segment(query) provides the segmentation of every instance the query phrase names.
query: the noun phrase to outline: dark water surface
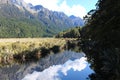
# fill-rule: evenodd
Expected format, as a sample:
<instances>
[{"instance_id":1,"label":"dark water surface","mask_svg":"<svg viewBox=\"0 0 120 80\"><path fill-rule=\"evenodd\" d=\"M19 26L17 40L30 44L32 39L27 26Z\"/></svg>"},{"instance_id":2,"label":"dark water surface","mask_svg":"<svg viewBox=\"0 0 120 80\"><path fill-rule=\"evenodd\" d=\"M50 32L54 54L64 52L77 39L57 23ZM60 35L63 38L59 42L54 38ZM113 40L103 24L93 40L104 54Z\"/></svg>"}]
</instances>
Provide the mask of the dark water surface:
<instances>
[{"instance_id":1,"label":"dark water surface","mask_svg":"<svg viewBox=\"0 0 120 80\"><path fill-rule=\"evenodd\" d=\"M84 53L80 52L82 53L78 53L71 51L64 51L64 52L56 54L52 54L44 58L43 58L36 62L27 63L23 64L17 64L9 66L3 67L5 68L0 68L0 80L89 80L88 75L94 72L94 71L90 69L90 65L86 60Z\"/></svg>"}]
</instances>

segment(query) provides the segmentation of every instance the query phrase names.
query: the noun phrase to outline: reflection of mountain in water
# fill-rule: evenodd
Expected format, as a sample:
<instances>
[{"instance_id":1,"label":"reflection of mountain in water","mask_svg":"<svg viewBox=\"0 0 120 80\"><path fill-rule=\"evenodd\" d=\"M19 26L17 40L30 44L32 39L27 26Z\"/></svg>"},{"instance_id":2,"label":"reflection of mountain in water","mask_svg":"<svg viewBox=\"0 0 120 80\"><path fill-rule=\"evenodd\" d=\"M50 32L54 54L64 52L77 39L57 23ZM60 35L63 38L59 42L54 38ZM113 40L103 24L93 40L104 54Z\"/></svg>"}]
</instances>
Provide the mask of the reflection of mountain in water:
<instances>
[{"instance_id":1,"label":"reflection of mountain in water","mask_svg":"<svg viewBox=\"0 0 120 80\"><path fill-rule=\"evenodd\" d=\"M85 57L81 57L80 59L76 59L72 61L73 60L69 60L63 64L50 66L50 67L40 72L36 71L35 70L32 74L28 74L21 80L86 80L90 79L88 77L89 74L93 73L93 70L90 69L88 62L87 62Z\"/></svg>"},{"instance_id":2,"label":"reflection of mountain in water","mask_svg":"<svg viewBox=\"0 0 120 80\"><path fill-rule=\"evenodd\" d=\"M20 65L14 65L7 67L1 68L0 71L0 80L7 80L5 79L14 80L21 80L26 74L31 73L34 71L42 71L47 68L53 65L57 65L65 63L67 60L74 60L82 57L83 56L85 55L83 53L79 54L81 53L77 53L69 51L65 51L65 52L58 54L54 54L49 56L45 58L40 59L38 62L34 62L25 64L23 65L24 64Z\"/></svg>"}]
</instances>

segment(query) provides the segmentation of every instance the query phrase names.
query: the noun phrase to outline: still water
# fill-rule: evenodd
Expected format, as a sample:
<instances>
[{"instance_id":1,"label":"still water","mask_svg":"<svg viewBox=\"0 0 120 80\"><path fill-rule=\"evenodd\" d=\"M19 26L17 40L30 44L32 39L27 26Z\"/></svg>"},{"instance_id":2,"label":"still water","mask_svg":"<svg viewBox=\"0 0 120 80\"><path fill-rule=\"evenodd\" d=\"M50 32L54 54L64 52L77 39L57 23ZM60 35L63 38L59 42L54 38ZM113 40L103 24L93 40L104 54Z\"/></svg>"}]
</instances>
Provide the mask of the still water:
<instances>
[{"instance_id":1,"label":"still water","mask_svg":"<svg viewBox=\"0 0 120 80\"><path fill-rule=\"evenodd\" d=\"M0 80L89 80L89 76L88 75L92 73L94 73L94 71L89 67L90 65L86 60L84 53L80 52L82 53L78 53L71 51L64 51L64 52L56 54L52 54L44 58L43 58L36 62L27 63L23 64L17 64L5 67L0 69Z\"/></svg>"}]
</instances>

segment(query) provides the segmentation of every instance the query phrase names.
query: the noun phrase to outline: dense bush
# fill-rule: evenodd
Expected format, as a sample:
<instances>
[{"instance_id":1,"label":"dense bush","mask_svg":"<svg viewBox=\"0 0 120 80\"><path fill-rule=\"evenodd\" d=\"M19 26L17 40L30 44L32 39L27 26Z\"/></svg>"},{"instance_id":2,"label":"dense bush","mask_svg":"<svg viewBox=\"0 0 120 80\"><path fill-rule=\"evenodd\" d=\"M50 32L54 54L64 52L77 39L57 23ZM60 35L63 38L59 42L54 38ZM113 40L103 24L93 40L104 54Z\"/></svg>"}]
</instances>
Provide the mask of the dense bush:
<instances>
[{"instance_id":1,"label":"dense bush","mask_svg":"<svg viewBox=\"0 0 120 80\"><path fill-rule=\"evenodd\" d=\"M95 10L91 10L85 18L86 22L86 26L82 29L81 33L83 46L82 45L83 50L87 55L89 60L92 62L92 66L94 69L95 70L95 74L91 75L92 80L120 80L120 46L120 8L120 0L98 0L98 3L96 4L96 8Z\"/></svg>"},{"instance_id":2,"label":"dense bush","mask_svg":"<svg viewBox=\"0 0 120 80\"><path fill-rule=\"evenodd\" d=\"M58 38L80 38L80 32L81 28L79 27L74 27L76 28L72 28L68 30L61 32L54 37Z\"/></svg>"}]
</instances>

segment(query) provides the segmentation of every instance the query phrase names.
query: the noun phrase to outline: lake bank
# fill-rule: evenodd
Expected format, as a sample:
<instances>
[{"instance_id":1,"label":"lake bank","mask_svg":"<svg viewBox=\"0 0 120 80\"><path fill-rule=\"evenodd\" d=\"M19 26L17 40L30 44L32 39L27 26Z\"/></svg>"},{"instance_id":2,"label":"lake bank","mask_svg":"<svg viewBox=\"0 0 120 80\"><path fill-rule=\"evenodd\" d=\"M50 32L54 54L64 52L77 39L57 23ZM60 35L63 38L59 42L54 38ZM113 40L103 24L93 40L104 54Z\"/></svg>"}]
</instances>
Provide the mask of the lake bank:
<instances>
[{"instance_id":1,"label":"lake bank","mask_svg":"<svg viewBox=\"0 0 120 80\"><path fill-rule=\"evenodd\" d=\"M38 59L47 55L51 53L52 51L53 53L56 52L54 53L61 51L65 49L69 49L71 47L76 47L74 46L78 44L75 42L73 42L77 40L74 38L11 38L9 39L0 39L0 63L6 64L11 63L14 63L12 62L14 58L15 59L18 59L23 61L31 59Z\"/></svg>"}]
</instances>

